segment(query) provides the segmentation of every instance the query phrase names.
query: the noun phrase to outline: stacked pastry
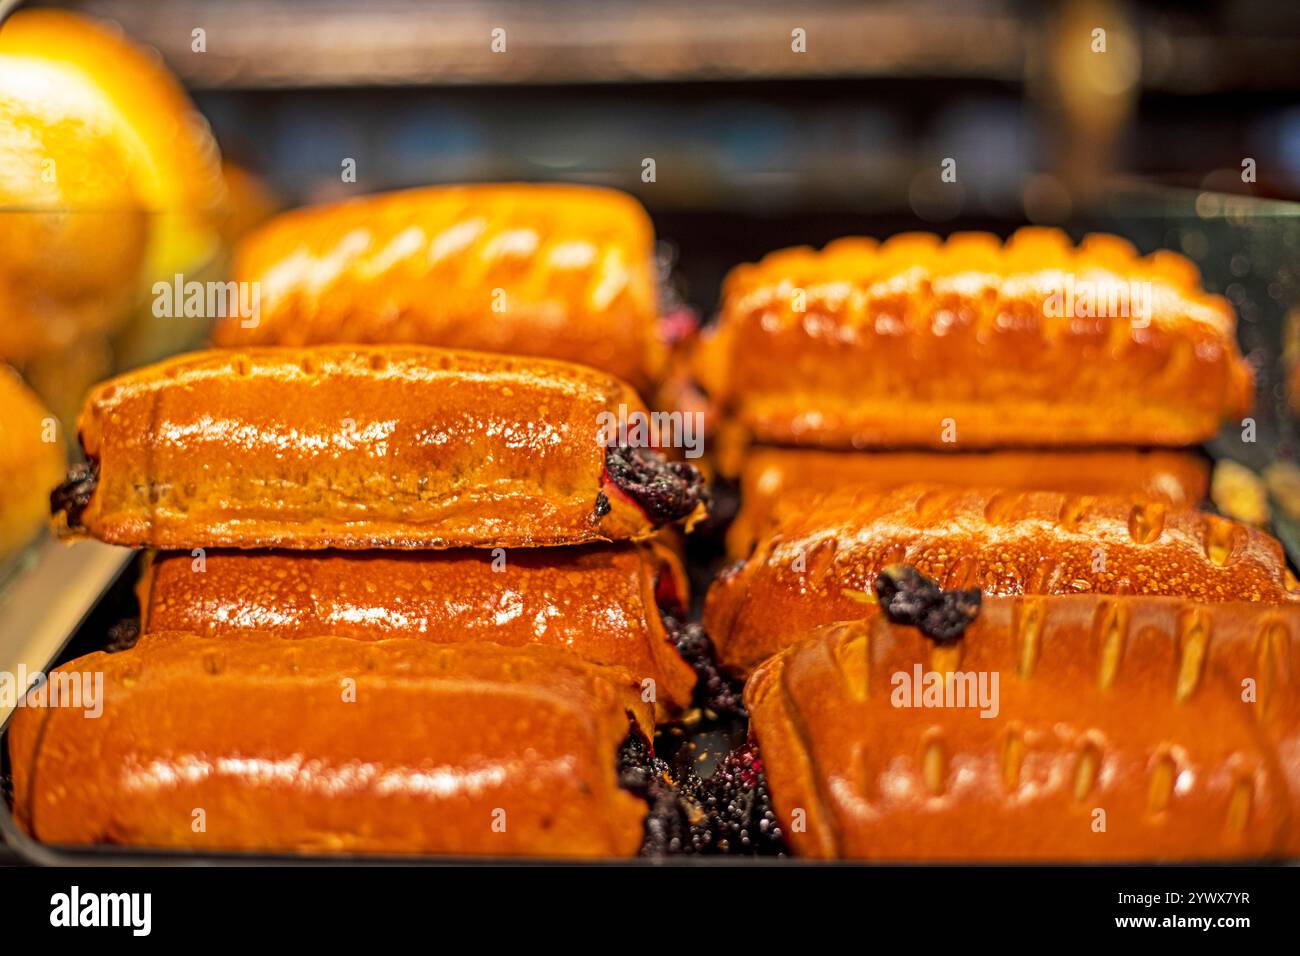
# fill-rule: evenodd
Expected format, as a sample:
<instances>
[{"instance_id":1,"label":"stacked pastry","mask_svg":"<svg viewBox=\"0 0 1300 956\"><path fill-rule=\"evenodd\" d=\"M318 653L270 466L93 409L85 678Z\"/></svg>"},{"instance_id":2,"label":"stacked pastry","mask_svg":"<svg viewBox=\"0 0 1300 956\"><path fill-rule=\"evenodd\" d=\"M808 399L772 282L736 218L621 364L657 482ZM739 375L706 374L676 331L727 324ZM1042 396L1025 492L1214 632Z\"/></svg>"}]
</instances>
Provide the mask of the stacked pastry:
<instances>
[{"instance_id":1,"label":"stacked pastry","mask_svg":"<svg viewBox=\"0 0 1300 956\"><path fill-rule=\"evenodd\" d=\"M654 723L692 703L697 674L676 649L686 587L678 560L653 539L657 527L702 517L702 481L691 466L607 440L609 419L646 412L634 388L606 372L567 362L403 344L298 344L194 353L108 381L91 391L79 422L86 462L51 498L61 530L152 551L139 584L142 635L132 648L74 660L66 669L105 672L103 719L53 707L21 711L10 732L18 820L41 840L60 843L121 843L184 848L573 856L631 855L642 845ZM297 214L333 272L292 242L272 275L261 334L277 339L326 325L325 310L339 307L356 339L390 342L380 324L404 315L407 329L487 326L493 289L504 290L513 331L498 343L521 343L532 327L509 309L534 310L538 345L572 336L596 343L597 316L582 326L588 292L607 308L640 294L649 263L623 263L605 242L617 223L597 214L586 247L575 237L529 265L529 251L572 196L561 189L506 227L512 208L474 190L408 198L422 226L402 217L403 201L357 219L347 206L333 222L371 255L350 259L323 236L317 213ZM607 319L601 357L628 370L642 362L632 312ZM403 284L390 270L404 252L407 267L435 270L432 280L409 288L409 308L385 297ZM357 285L309 302L304 291L347 274ZM596 202L625 211L630 207L601 193ZM253 246L289 228L277 221ZM455 216L471 225L439 233Z\"/></svg>"},{"instance_id":2,"label":"stacked pastry","mask_svg":"<svg viewBox=\"0 0 1300 956\"><path fill-rule=\"evenodd\" d=\"M1252 379L1235 345L1233 314L1222 300L1203 294L1188 263L1167 253L1140 259L1119 239L1092 237L1074 249L1057 233L1025 229L1003 245L988 236L899 237L880 246L860 239L777 254L728 278L721 324L702 361L711 393L746 439L773 446L750 451L741 476L742 509L730 540L736 558L708 594L704 621L726 669L749 680L744 693L778 817L796 854L873 859L1185 859L1283 855L1300 846L1300 713L1293 675L1300 632L1297 588L1277 541L1258 531L1192 508L1205 492L1205 467L1181 447L1205 439L1247 407ZM1147 298L1145 315L1113 310L1121 289Z\"/></svg>"},{"instance_id":3,"label":"stacked pastry","mask_svg":"<svg viewBox=\"0 0 1300 956\"><path fill-rule=\"evenodd\" d=\"M1061 232L1029 227L1003 243L988 234L958 234L942 242L932 235L904 234L878 245L867 239L841 239L820 251L788 249L734 270L726 280L720 324L697 358L697 374L725 416L733 448L723 470L740 472L743 510L729 540L733 557L747 553L772 504L790 491L865 482L885 486L915 481L1091 493L1142 493L1184 507L1203 498L1208 476L1203 458L1184 449L1214 435L1225 418L1241 417L1249 406L1253 379L1235 344L1235 316L1225 299L1202 292L1195 266L1174 252L1138 257L1128 242L1112 236L1090 236L1075 248Z\"/></svg>"}]
</instances>

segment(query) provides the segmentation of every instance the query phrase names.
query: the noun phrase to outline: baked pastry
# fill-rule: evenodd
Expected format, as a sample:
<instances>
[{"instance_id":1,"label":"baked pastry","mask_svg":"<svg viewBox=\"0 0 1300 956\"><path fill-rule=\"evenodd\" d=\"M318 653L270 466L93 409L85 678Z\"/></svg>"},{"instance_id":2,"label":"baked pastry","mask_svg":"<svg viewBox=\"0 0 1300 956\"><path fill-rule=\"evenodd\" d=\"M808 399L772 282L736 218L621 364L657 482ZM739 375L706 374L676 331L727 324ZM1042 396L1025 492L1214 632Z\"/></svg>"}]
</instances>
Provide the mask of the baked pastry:
<instances>
[{"instance_id":1,"label":"baked pastry","mask_svg":"<svg viewBox=\"0 0 1300 956\"><path fill-rule=\"evenodd\" d=\"M217 147L205 120L158 56L128 41L120 30L99 20L56 9L19 10L6 20L0 34L0 53L49 64L97 89L112 107L116 137L128 154L133 183L150 213L150 236L145 265L146 285L159 278L170 282L174 275L212 257L218 249L217 227L223 216L224 190ZM83 253L100 254L98 243L83 247Z\"/></svg>"},{"instance_id":2,"label":"baked pastry","mask_svg":"<svg viewBox=\"0 0 1300 956\"><path fill-rule=\"evenodd\" d=\"M526 547L645 537L658 525L702 514L702 480L690 465L667 462L649 450L605 444L610 420L646 412L632 389L608 375L565 363L418 347L320 346L192 353L120 376L92 389L78 423L88 462L51 496L58 528L86 532L109 543L162 548L223 547L364 548Z\"/></svg>"},{"instance_id":3,"label":"baked pastry","mask_svg":"<svg viewBox=\"0 0 1300 956\"><path fill-rule=\"evenodd\" d=\"M749 559L721 574L707 595L703 621L724 667L740 676L817 625L858 617L873 600L872 586L882 568L906 563L949 588L977 587L989 594L1126 594L1179 596L1205 602L1293 603L1300 597L1278 541L1260 531L1211 514L1169 508L1162 503L1130 498L913 485L889 490L850 487L818 498L792 495Z\"/></svg>"},{"instance_id":4,"label":"baked pastry","mask_svg":"<svg viewBox=\"0 0 1300 956\"><path fill-rule=\"evenodd\" d=\"M295 639L325 633L365 640L413 638L439 643L488 641L509 646L538 645L563 648L594 663L621 666L640 682L654 681L650 699L661 700L668 711L690 704L696 675L676 650L659 608L681 620L688 602L686 577L677 558L658 545L612 545L562 549L456 550L440 552L323 552L209 551L199 560L186 551L152 554L138 585L143 629L216 635L253 630L266 635Z\"/></svg>"},{"instance_id":5,"label":"baked pastry","mask_svg":"<svg viewBox=\"0 0 1300 956\"><path fill-rule=\"evenodd\" d=\"M770 520L775 507L788 495L801 492L829 492L848 485L873 485L884 489L910 483L930 483L975 487L1000 487L1010 490L1045 490L1084 494L1142 495L1178 507L1193 507L1205 498L1209 487L1209 464L1202 455L1180 451L1124 449L1090 450L1004 450L974 453L892 452L843 452L759 447L747 454L741 476L741 510L728 531L727 544L731 557L745 557Z\"/></svg>"},{"instance_id":6,"label":"baked pastry","mask_svg":"<svg viewBox=\"0 0 1300 956\"><path fill-rule=\"evenodd\" d=\"M0 559L28 542L43 525L46 512L46 488L58 481L64 470L65 456L62 436L56 421L10 369L0 365Z\"/></svg>"},{"instance_id":7,"label":"baked pastry","mask_svg":"<svg viewBox=\"0 0 1300 956\"><path fill-rule=\"evenodd\" d=\"M251 236L237 250L235 279L261 285L259 322L228 318L214 333L217 345L232 346L331 343L412 343L539 356L583 363L617 375L649 396L668 354L659 338L653 228L644 210L632 197L616 191L582 186L509 184L435 187L391 193L283 213Z\"/></svg>"},{"instance_id":8,"label":"baked pastry","mask_svg":"<svg viewBox=\"0 0 1300 956\"><path fill-rule=\"evenodd\" d=\"M775 808L795 856L881 860L1062 861L1233 859L1285 856L1300 848L1300 673L1295 670L1300 610L1252 604L1198 605L1180 598L1075 596L987 598L961 640L940 646L866 607L865 619L825 627L762 664L744 692ZM802 810L802 826L788 826L796 810Z\"/></svg>"},{"instance_id":9,"label":"baked pastry","mask_svg":"<svg viewBox=\"0 0 1300 956\"><path fill-rule=\"evenodd\" d=\"M785 250L734 270L725 281L720 325L702 354L697 371L712 397L762 442L836 448L929 447L947 450L1009 446L1186 445L1211 437L1225 419L1244 414L1252 397L1252 376L1235 343L1235 314L1225 299L1202 292L1194 265L1169 251L1139 259L1131 245L1114 236L1091 235L1076 249L1059 230L1021 229L1003 245L990 234L958 234L943 242L929 234L903 234L880 245L869 239L838 240L819 252L804 248Z\"/></svg>"},{"instance_id":10,"label":"baked pastry","mask_svg":"<svg viewBox=\"0 0 1300 956\"><path fill-rule=\"evenodd\" d=\"M121 654L91 653L54 671L49 687L68 683L61 675L104 673L102 699L86 707L23 707L14 715L9 736L16 820L42 842L66 845L110 843L181 849L561 856L631 856L640 846L646 804L619 788L618 753L624 739L652 726L650 707L640 700L640 687L620 670L597 667L551 647L507 648L489 644L440 645L404 639L369 642L317 636L292 643L268 636L222 638L156 632Z\"/></svg>"},{"instance_id":11,"label":"baked pastry","mask_svg":"<svg viewBox=\"0 0 1300 956\"><path fill-rule=\"evenodd\" d=\"M0 53L0 246L5 249L0 265L0 360L26 365L41 357L74 350L83 338L106 334L120 324L139 291L140 272L148 237L148 226L133 173L129 150L123 142L111 102L81 77L43 61Z\"/></svg>"}]
</instances>

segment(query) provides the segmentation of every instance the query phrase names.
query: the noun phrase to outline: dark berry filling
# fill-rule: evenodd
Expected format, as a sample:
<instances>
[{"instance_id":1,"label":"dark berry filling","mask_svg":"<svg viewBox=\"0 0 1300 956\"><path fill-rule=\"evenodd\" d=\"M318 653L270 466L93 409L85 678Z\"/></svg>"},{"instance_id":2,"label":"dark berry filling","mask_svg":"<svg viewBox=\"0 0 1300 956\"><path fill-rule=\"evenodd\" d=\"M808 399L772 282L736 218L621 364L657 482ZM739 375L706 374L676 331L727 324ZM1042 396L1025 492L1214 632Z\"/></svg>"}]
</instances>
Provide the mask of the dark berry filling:
<instances>
[{"instance_id":1,"label":"dark berry filling","mask_svg":"<svg viewBox=\"0 0 1300 956\"><path fill-rule=\"evenodd\" d=\"M982 595L978 588L944 591L937 582L922 575L913 566L893 565L882 570L876 579L874 587L883 613L894 623L917 627L922 634L939 643L950 643L960 639L979 613Z\"/></svg>"},{"instance_id":2,"label":"dark berry filling","mask_svg":"<svg viewBox=\"0 0 1300 956\"><path fill-rule=\"evenodd\" d=\"M104 649L106 653L117 653L133 648L141 635L140 622L138 618L126 618L109 628L107 636L107 643Z\"/></svg>"},{"instance_id":3,"label":"dark berry filling","mask_svg":"<svg viewBox=\"0 0 1300 956\"><path fill-rule=\"evenodd\" d=\"M742 685L728 678L717 663L715 648L703 627L697 623L684 623L667 608L661 608L661 615L665 629L680 655L696 672L695 704L719 716L745 716L742 698Z\"/></svg>"},{"instance_id":4,"label":"dark berry filling","mask_svg":"<svg viewBox=\"0 0 1300 956\"><path fill-rule=\"evenodd\" d=\"M704 814L704 823L694 830L694 851L698 853L717 853L737 855L784 855L786 851L783 830L774 808L760 757L756 745L747 744L729 753L708 779L700 782L696 798Z\"/></svg>"},{"instance_id":5,"label":"dark berry filling","mask_svg":"<svg viewBox=\"0 0 1300 956\"><path fill-rule=\"evenodd\" d=\"M781 827L773 806L757 749L748 744L728 753L710 777L704 780L688 765L673 777L662 760L654 760L655 770L643 793L650 807L645 824L645 836L640 854L651 857L682 855L785 855L787 851Z\"/></svg>"},{"instance_id":6,"label":"dark berry filling","mask_svg":"<svg viewBox=\"0 0 1300 956\"><path fill-rule=\"evenodd\" d=\"M50 493L50 506L52 515L61 512L66 513L68 528L81 528L81 518L97 486L99 475L98 462L92 458L73 467L69 472L66 480Z\"/></svg>"},{"instance_id":7,"label":"dark berry filling","mask_svg":"<svg viewBox=\"0 0 1300 956\"><path fill-rule=\"evenodd\" d=\"M606 451L605 468L608 479L637 504L656 525L679 520L690 515L701 501L707 501L704 479L697 469L688 463L668 461L654 450L621 446L609 446Z\"/></svg>"},{"instance_id":8,"label":"dark berry filling","mask_svg":"<svg viewBox=\"0 0 1300 956\"><path fill-rule=\"evenodd\" d=\"M689 835L684 817L679 806L677 787L668 764L654 755L652 744L633 724L618 753L617 766L620 787L644 799L648 806L640 855L654 857L681 854L689 843Z\"/></svg>"}]
</instances>

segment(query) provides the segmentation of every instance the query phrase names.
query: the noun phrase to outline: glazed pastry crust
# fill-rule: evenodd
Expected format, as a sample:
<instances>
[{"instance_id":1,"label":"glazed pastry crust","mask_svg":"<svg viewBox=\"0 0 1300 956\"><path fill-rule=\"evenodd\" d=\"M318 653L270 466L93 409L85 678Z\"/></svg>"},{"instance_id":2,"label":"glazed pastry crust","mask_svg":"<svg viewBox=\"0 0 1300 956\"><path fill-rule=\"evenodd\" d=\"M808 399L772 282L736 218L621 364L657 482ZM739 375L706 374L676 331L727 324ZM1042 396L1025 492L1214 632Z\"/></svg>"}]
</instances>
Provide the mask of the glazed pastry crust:
<instances>
[{"instance_id":1,"label":"glazed pastry crust","mask_svg":"<svg viewBox=\"0 0 1300 956\"><path fill-rule=\"evenodd\" d=\"M1209 464L1202 455L1178 451L1123 449L1091 450L1004 450L976 453L886 452L839 452L810 449L755 448L746 458L741 475L741 508L727 535L728 552L734 559L747 556L785 495L806 492L830 492L845 485L869 485L886 488L913 483L930 483L974 487L999 487L1011 490L1043 490L1082 494L1139 495L1161 500L1174 507L1194 507L1205 498L1209 487Z\"/></svg>"},{"instance_id":2,"label":"glazed pastry crust","mask_svg":"<svg viewBox=\"0 0 1300 956\"><path fill-rule=\"evenodd\" d=\"M188 551L152 555L137 587L145 631L188 631L211 635L252 632L296 640L325 632L367 641L410 638L438 643L489 642L509 646L546 646L564 649L593 663L622 667L639 683L651 679L666 712L689 705L696 680L694 671L678 654L662 620L658 600L682 617L689 600L685 575L675 555L656 545L612 545L545 550L412 552L319 552L209 551L199 562Z\"/></svg>"},{"instance_id":3,"label":"glazed pastry crust","mask_svg":"<svg viewBox=\"0 0 1300 956\"><path fill-rule=\"evenodd\" d=\"M1163 251L1140 259L1130 245L1114 236L1089 236L1077 249L1057 230L1021 229L1004 245L989 234L957 234L941 244L933 235L903 234L880 245L869 239L841 239L819 252L806 248L784 250L733 271L725 282L720 327L702 354L697 372L713 397L762 441L833 448L932 447L947 450L1007 446L1186 445L1212 437L1224 420L1245 414L1254 383L1235 341L1235 315L1225 299L1203 293L1195 267L1183 257ZM1118 305L1090 309L1082 304L1079 290L1151 289L1149 321ZM1053 292L1064 296L1068 280L1077 293L1066 318L1051 317ZM1109 317L1084 317L1088 311L1105 311Z\"/></svg>"},{"instance_id":4,"label":"glazed pastry crust","mask_svg":"<svg viewBox=\"0 0 1300 956\"><path fill-rule=\"evenodd\" d=\"M40 529L47 513L47 489L61 478L65 461L63 440L57 422L12 370L0 365L0 560L27 543ZM55 440L45 442L47 435Z\"/></svg>"},{"instance_id":5,"label":"glazed pastry crust","mask_svg":"<svg viewBox=\"0 0 1300 956\"><path fill-rule=\"evenodd\" d=\"M264 635L230 638L156 632L121 654L92 653L57 670L104 672L103 716L89 720L75 707L20 708L10 728L16 818L29 834L46 843L68 845L109 843L180 849L597 857L636 854L646 805L617 786L617 753L632 721L648 730L653 718L635 683L620 670L595 667L557 649L480 644L443 645L401 639L373 642L316 636L292 642ZM205 810L205 830L193 829L195 807ZM497 809L505 810L505 830L492 826Z\"/></svg>"},{"instance_id":6,"label":"glazed pastry crust","mask_svg":"<svg viewBox=\"0 0 1300 956\"><path fill-rule=\"evenodd\" d=\"M859 616L874 599L873 582L883 567L908 563L948 588L978 587L987 594L1125 594L1178 596L1206 602L1292 603L1300 597L1278 541L1263 532L1214 515L1175 509L1145 499L913 485L891 490L849 487L820 498L792 496L749 559L719 576L708 593L703 621L724 666L740 676L816 626Z\"/></svg>"},{"instance_id":7,"label":"glazed pastry crust","mask_svg":"<svg viewBox=\"0 0 1300 956\"><path fill-rule=\"evenodd\" d=\"M112 379L91 391L79 420L81 444L98 469L98 484L79 520L89 533L109 543L162 548L226 547L363 548L527 547L646 537L654 528L647 514L607 478L600 415L645 410L632 389L610 376L571 364L408 346L321 346L309 349L263 349L193 353Z\"/></svg>"},{"instance_id":8,"label":"glazed pastry crust","mask_svg":"<svg viewBox=\"0 0 1300 956\"><path fill-rule=\"evenodd\" d=\"M616 191L581 186L508 184L421 188L283 213L247 239L238 250L234 278L261 284L260 324L244 329L238 317L225 320L214 336L219 346L334 343L411 343L539 356L583 363L620 376L646 395L661 374L667 351L659 339L653 228L643 208L632 197Z\"/></svg>"},{"instance_id":9,"label":"glazed pastry crust","mask_svg":"<svg viewBox=\"0 0 1300 956\"><path fill-rule=\"evenodd\" d=\"M1296 685L1300 610L1247 604L1199 605L1180 598L1078 596L988 598L963 639L946 649L868 609L866 619L825 627L763 664L746 685L745 698L778 814L786 822L796 807L806 811L807 830L787 829L794 855L827 858L936 861L1087 861L1262 858L1292 855L1300 844L1300 690ZM981 719L979 708L917 707L897 673L914 677L916 665L927 671L999 674L998 714ZM1096 808L1105 810L1105 832L1094 830ZM1253 702L1242 699L1248 678L1259 694Z\"/></svg>"}]
</instances>

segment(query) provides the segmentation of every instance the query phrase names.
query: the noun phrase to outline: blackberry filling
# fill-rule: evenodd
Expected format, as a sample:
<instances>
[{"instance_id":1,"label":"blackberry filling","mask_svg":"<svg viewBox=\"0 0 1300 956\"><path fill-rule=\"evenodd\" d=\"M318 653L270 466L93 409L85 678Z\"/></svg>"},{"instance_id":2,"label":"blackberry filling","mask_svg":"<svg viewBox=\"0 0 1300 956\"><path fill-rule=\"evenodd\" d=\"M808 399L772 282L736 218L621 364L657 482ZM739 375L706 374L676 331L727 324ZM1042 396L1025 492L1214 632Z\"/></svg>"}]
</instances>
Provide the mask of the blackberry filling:
<instances>
[{"instance_id":1,"label":"blackberry filling","mask_svg":"<svg viewBox=\"0 0 1300 956\"><path fill-rule=\"evenodd\" d=\"M982 595L978 588L944 591L937 582L922 575L913 567L905 565L892 565L883 569L873 584L883 613L894 623L917 627L922 634L941 644L954 642L960 639L979 613Z\"/></svg>"},{"instance_id":2,"label":"blackberry filling","mask_svg":"<svg viewBox=\"0 0 1300 956\"><path fill-rule=\"evenodd\" d=\"M676 784L673 780L668 764L654 756L651 743L633 724L618 753L617 766L619 786L644 800L648 805L640 856L657 857L682 854L690 842L689 825L679 803Z\"/></svg>"},{"instance_id":3,"label":"blackberry filling","mask_svg":"<svg viewBox=\"0 0 1300 956\"><path fill-rule=\"evenodd\" d=\"M783 856L787 854L784 835L771 800L761 761L754 745L745 745L729 753L707 780L702 778L688 765L674 778L660 777L655 784L646 823L641 855L652 857L689 855Z\"/></svg>"},{"instance_id":4,"label":"blackberry filling","mask_svg":"<svg viewBox=\"0 0 1300 956\"><path fill-rule=\"evenodd\" d=\"M121 621L109 628L107 635L108 640L104 649L106 653L117 653L133 648L141 635L139 618L128 618Z\"/></svg>"},{"instance_id":5,"label":"blackberry filling","mask_svg":"<svg viewBox=\"0 0 1300 956\"><path fill-rule=\"evenodd\" d=\"M689 516L701 501L708 501L703 477L694 466L684 462L670 462L653 450L619 445L606 448L605 469L608 479L640 506L654 524L666 524ZM599 499L597 503L598 515L601 505Z\"/></svg>"},{"instance_id":6,"label":"blackberry filling","mask_svg":"<svg viewBox=\"0 0 1300 956\"><path fill-rule=\"evenodd\" d=\"M787 855L783 829L774 808L757 746L751 743L740 747L728 754L710 777L700 782L696 799L704 814L704 823L692 831L694 852L739 855Z\"/></svg>"},{"instance_id":7,"label":"blackberry filling","mask_svg":"<svg viewBox=\"0 0 1300 956\"><path fill-rule=\"evenodd\" d=\"M82 528L81 518L97 486L99 475L98 461L92 458L73 467L69 472L66 480L50 493L50 502L51 514L66 513L68 528Z\"/></svg>"},{"instance_id":8,"label":"blackberry filling","mask_svg":"<svg viewBox=\"0 0 1300 956\"><path fill-rule=\"evenodd\" d=\"M742 686L728 678L716 661L715 648L703 627L697 623L683 623L668 608L660 607L661 616L665 629L680 655L696 672L695 704L720 716L746 716L742 699Z\"/></svg>"}]
</instances>

